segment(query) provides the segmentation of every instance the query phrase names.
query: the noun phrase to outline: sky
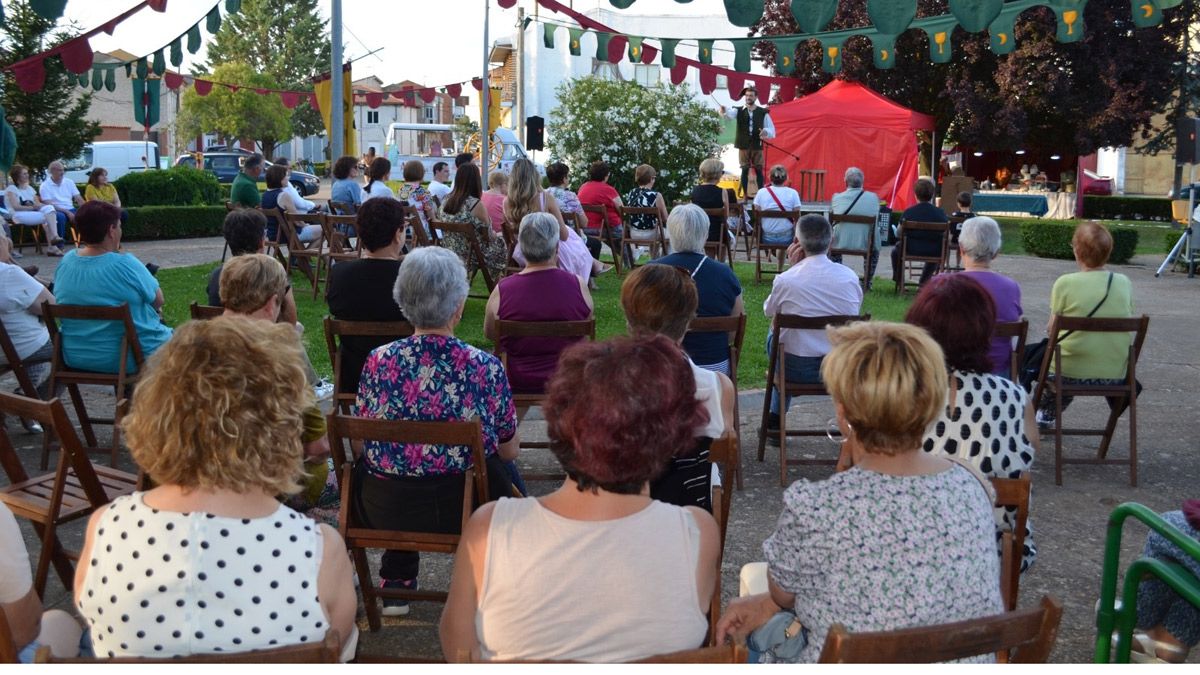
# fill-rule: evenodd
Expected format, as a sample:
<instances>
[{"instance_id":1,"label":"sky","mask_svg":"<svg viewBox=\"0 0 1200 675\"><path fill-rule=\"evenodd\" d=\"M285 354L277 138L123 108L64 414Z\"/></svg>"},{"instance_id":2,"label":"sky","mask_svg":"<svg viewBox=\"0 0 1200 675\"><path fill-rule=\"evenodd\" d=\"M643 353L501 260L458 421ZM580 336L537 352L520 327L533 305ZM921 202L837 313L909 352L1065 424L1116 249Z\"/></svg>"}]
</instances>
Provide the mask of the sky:
<instances>
[{"instance_id":1,"label":"sky","mask_svg":"<svg viewBox=\"0 0 1200 675\"><path fill-rule=\"evenodd\" d=\"M480 75L482 67L484 5L490 5L490 41L510 35L516 23L517 8L502 10L494 0L342 0L345 55L348 59L364 55L376 48L383 49L354 63L354 79L376 74L385 84L408 79L431 87L469 80ZM119 49L138 55L148 54L201 19L217 0L169 0L165 14L146 8L119 26L113 36L102 34L91 41L93 49L104 52ZM138 0L69 0L63 19L76 22L83 31L91 29L136 4ZM642 14L723 14L723 0L694 0L684 5L672 0L639 0L627 11ZM580 11L598 7L616 10L607 0L561 0ZM192 56L185 48L183 72L189 72L192 64L204 61L205 49ZM323 16L328 19L332 1L322 0L319 4ZM530 15L536 6L534 0L518 0Z\"/></svg>"}]
</instances>

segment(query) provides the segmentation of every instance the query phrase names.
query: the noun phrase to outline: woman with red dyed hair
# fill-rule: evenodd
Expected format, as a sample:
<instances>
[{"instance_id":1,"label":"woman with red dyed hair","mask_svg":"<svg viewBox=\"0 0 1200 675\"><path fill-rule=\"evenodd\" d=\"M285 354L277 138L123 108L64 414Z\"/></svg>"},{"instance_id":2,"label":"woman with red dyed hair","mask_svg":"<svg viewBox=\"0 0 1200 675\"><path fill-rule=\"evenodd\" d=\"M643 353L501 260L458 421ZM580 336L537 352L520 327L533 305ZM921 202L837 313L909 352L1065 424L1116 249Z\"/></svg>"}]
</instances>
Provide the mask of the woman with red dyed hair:
<instances>
[{"instance_id":1,"label":"woman with red dyed hair","mask_svg":"<svg viewBox=\"0 0 1200 675\"><path fill-rule=\"evenodd\" d=\"M713 518L701 508L672 506L649 498L649 483L662 472L677 449L689 444L694 429L707 416L696 398L691 369L668 338L654 337L579 344L566 350L550 383L544 409L552 451L568 475L560 489L542 498L504 499L480 507L463 530L440 632L443 651L450 663L469 660L619 662L699 647L708 631L705 615L715 582L720 533Z\"/></svg>"},{"instance_id":2,"label":"woman with red dyed hair","mask_svg":"<svg viewBox=\"0 0 1200 675\"><path fill-rule=\"evenodd\" d=\"M1032 399L1020 385L1002 376L991 373L990 346L995 324L995 305L991 296L979 282L964 273L934 276L920 291L905 317L907 323L924 328L942 349L950 376L948 403L936 420L928 426L922 446L925 452L947 456L967 462L986 477L1017 478L1030 469L1039 444ZM1001 508L996 510L998 548L1003 533L1013 531L1016 513ZM1031 527L1027 524L1024 542L1022 572L1032 565L1037 553L1031 534Z\"/></svg>"}]
</instances>

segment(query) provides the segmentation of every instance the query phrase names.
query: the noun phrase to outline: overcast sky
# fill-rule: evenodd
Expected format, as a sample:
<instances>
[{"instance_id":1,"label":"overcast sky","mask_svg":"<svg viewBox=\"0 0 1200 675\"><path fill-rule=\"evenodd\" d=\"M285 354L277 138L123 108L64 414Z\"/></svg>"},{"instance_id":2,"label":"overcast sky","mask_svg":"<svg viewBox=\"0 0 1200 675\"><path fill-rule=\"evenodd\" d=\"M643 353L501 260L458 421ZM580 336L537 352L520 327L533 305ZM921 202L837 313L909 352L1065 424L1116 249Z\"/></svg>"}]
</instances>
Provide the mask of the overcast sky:
<instances>
[{"instance_id":1,"label":"overcast sky","mask_svg":"<svg viewBox=\"0 0 1200 675\"><path fill-rule=\"evenodd\" d=\"M484 0L342 0L346 58L360 56L380 47L382 51L355 62L354 78L376 75L386 83L409 79L432 87L471 79L482 73ZM169 0L166 13L161 14L147 8L119 26L113 36L102 34L91 41L93 49L104 51L123 49L136 55L148 54L201 19L217 0ZM84 31L92 28L136 4L139 0L69 0L64 19L75 21ZM723 0L696 0L684 5L671 0L638 0L627 12L641 14L721 14L724 10ZM516 22L517 9L502 10L494 0L490 0L490 40L510 35ZM574 8L581 11L598 6L616 10L607 0L573 0ZM192 63L204 61L204 48L193 57L184 50L184 72L188 72ZM323 16L328 19L331 0L322 0L319 4ZM520 0L519 4L532 14L535 4L533 0ZM529 32L531 37L540 36L540 32Z\"/></svg>"}]
</instances>

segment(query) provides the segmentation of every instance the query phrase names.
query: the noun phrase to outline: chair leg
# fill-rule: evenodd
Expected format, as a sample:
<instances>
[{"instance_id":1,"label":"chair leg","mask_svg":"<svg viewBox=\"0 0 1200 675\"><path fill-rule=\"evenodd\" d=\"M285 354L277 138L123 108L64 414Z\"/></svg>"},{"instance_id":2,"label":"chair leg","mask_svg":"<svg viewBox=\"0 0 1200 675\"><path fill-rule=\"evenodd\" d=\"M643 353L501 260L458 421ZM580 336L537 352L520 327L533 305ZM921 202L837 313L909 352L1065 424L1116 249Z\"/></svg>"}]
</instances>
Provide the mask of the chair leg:
<instances>
[{"instance_id":1,"label":"chair leg","mask_svg":"<svg viewBox=\"0 0 1200 675\"><path fill-rule=\"evenodd\" d=\"M1119 406L1110 410L1110 414L1098 449L1097 456L1100 459L1105 459L1116 427L1119 421L1119 418L1124 411L1126 406L1123 400Z\"/></svg>"},{"instance_id":2,"label":"chair leg","mask_svg":"<svg viewBox=\"0 0 1200 675\"><path fill-rule=\"evenodd\" d=\"M34 581L34 588L40 597L44 597L50 564L52 559L58 555L66 556L61 550L56 537L56 525L53 520L56 514L51 513L51 521L41 524L41 532L42 546L35 572ZM72 589L73 577L71 583L67 583L65 578L64 582L67 589Z\"/></svg>"},{"instance_id":3,"label":"chair leg","mask_svg":"<svg viewBox=\"0 0 1200 675\"><path fill-rule=\"evenodd\" d=\"M764 400L758 436L757 459L760 462L764 461L766 440L768 432L767 424L769 417L771 396L773 391L773 379L770 374L775 367L770 363L769 367L766 387L764 395Z\"/></svg>"},{"instance_id":4,"label":"chair leg","mask_svg":"<svg viewBox=\"0 0 1200 675\"><path fill-rule=\"evenodd\" d=\"M89 449L98 447L98 443L92 425L92 421L84 404L80 390L77 384L70 384L66 386L79 420L81 429L82 430Z\"/></svg>"},{"instance_id":5,"label":"chair leg","mask_svg":"<svg viewBox=\"0 0 1200 675\"><path fill-rule=\"evenodd\" d=\"M1061 486L1062 482L1063 452L1062 453L1063 427L1063 423L1062 416L1063 412L1062 399L1062 393L1060 387L1055 387L1055 406L1056 410L1055 429L1055 482L1056 486Z\"/></svg>"},{"instance_id":6,"label":"chair leg","mask_svg":"<svg viewBox=\"0 0 1200 675\"><path fill-rule=\"evenodd\" d=\"M1137 487L1137 447L1136 398L1136 393L1129 405L1130 442L1129 449L1130 477L1130 483L1131 487Z\"/></svg>"},{"instance_id":7,"label":"chair leg","mask_svg":"<svg viewBox=\"0 0 1200 675\"><path fill-rule=\"evenodd\" d=\"M740 407L737 398L735 385L734 416L734 427L736 436L738 441L734 448L735 454L733 461L733 468L735 476L736 488L739 492L744 489L743 478L744 471L742 463L742 458L740 448L742 439L740 427Z\"/></svg>"},{"instance_id":8,"label":"chair leg","mask_svg":"<svg viewBox=\"0 0 1200 675\"><path fill-rule=\"evenodd\" d=\"M120 447L122 411L121 401L123 392L122 391L123 387L117 387L114 391L114 395L116 399L116 403L113 416L111 449L110 454L110 466L116 469L117 460Z\"/></svg>"},{"instance_id":9,"label":"chair leg","mask_svg":"<svg viewBox=\"0 0 1200 675\"><path fill-rule=\"evenodd\" d=\"M787 409L787 402L782 390L779 395L780 399L779 426L779 445L780 487L787 487L787 470L788 466L787 455L787 425L786 421Z\"/></svg>"},{"instance_id":10,"label":"chair leg","mask_svg":"<svg viewBox=\"0 0 1200 675\"><path fill-rule=\"evenodd\" d=\"M381 626L381 615L366 555L365 549L356 546L351 553L358 577L359 586L368 620L370 632L377 632Z\"/></svg>"}]
</instances>

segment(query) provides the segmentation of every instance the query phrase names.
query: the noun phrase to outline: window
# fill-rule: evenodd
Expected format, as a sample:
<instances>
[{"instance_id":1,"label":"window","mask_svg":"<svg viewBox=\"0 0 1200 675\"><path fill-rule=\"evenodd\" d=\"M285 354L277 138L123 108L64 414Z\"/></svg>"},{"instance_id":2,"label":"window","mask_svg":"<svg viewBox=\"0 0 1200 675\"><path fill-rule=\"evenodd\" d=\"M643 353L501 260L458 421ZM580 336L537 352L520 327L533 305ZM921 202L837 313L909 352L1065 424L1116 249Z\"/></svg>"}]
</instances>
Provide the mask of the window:
<instances>
[{"instance_id":1,"label":"window","mask_svg":"<svg viewBox=\"0 0 1200 675\"><path fill-rule=\"evenodd\" d=\"M637 83L643 87L652 88L661 86L661 78L660 76L661 66L656 64L634 64L634 78Z\"/></svg>"},{"instance_id":2,"label":"window","mask_svg":"<svg viewBox=\"0 0 1200 675\"><path fill-rule=\"evenodd\" d=\"M435 106L431 105L425 105L423 111L423 117L426 123L435 123L437 118Z\"/></svg>"},{"instance_id":3,"label":"window","mask_svg":"<svg viewBox=\"0 0 1200 675\"><path fill-rule=\"evenodd\" d=\"M366 124L379 124L379 112L374 110L371 111L367 111L366 116Z\"/></svg>"},{"instance_id":4,"label":"window","mask_svg":"<svg viewBox=\"0 0 1200 675\"><path fill-rule=\"evenodd\" d=\"M728 88L728 76L719 74L716 76L716 80L715 87L719 90L723 90Z\"/></svg>"}]
</instances>

